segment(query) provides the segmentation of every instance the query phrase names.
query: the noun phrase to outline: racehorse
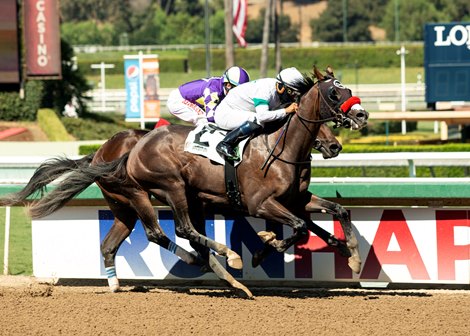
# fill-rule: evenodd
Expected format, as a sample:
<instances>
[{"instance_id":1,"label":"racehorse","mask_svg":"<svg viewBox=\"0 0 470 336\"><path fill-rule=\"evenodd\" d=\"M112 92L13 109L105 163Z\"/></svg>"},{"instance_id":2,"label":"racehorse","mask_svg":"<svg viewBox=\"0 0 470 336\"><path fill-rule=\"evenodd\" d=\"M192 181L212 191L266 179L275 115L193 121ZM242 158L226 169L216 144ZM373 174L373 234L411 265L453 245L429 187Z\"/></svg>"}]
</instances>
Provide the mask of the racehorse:
<instances>
[{"instance_id":1,"label":"racehorse","mask_svg":"<svg viewBox=\"0 0 470 336\"><path fill-rule=\"evenodd\" d=\"M126 130L117 133L102 145L97 152L76 160L65 158L59 158L46 161L38 167L26 186L19 192L0 199L0 205L7 206L24 202L28 197L36 193L44 193L46 186L58 178L76 168L100 163L113 161L131 150L135 145L148 131L144 130ZM105 181L98 180L97 184L101 189L107 203L114 215L114 223L101 245L101 249L104 260L105 268L110 272L115 272L115 257L119 247L132 231L136 223L137 215L130 205L127 199L121 195L108 192L108 187ZM324 159L336 157L342 149L341 143L336 138L327 124L322 124L314 144L314 148L322 153ZM181 258L189 264L202 265L202 261L195 258L192 254L188 255L178 250ZM116 275L112 275L108 280L111 291L116 292L119 288L119 283ZM221 278L220 272L224 273L223 276L229 284L233 285L235 280L231 279L229 274L219 270L216 274ZM149 241L154 236L150 234Z\"/></svg>"},{"instance_id":2,"label":"racehorse","mask_svg":"<svg viewBox=\"0 0 470 336\"><path fill-rule=\"evenodd\" d=\"M238 169L239 186L244 214L291 226L294 234L283 240L278 240L266 231L258 233L266 245L282 252L307 234L307 212L321 209L337 217L342 225L350 255L348 264L357 274L361 265L357 243L348 214L339 204L320 199L310 194L307 190L310 178L310 152L322 122L333 121L342 126L347 120L352 129L359 129L367 123L368 113L359 106L359 100L329 72L325 76L314 67L315 82L313 77L305 77L298 111L282 129L267 136L254 138L247 146ZM217 210L231 207L225 191L223 166L217 165L205 158L184 151L183 147L189 131L188 127L173 125L151 131L144 136L129 153L114 161L76 169L58 185L56 189L32 205L30 212L33 218L43 217L55 211L95 181L106 181L110 187L110 192L120 194L127 198L145 227L159 228L148 194L172 207L177 235L197 245L207 247L226 257L228 265L235 268L242 268L241 258L226 246L211 239L196 230L193 224L199 228L204 221L203 204ZM266 160L267 149L273 148L276 143L279 147L277 153L272 152L263 170L259 169ZM156 229L157 239L164 233Z\"/></svg>"}]
</instances>

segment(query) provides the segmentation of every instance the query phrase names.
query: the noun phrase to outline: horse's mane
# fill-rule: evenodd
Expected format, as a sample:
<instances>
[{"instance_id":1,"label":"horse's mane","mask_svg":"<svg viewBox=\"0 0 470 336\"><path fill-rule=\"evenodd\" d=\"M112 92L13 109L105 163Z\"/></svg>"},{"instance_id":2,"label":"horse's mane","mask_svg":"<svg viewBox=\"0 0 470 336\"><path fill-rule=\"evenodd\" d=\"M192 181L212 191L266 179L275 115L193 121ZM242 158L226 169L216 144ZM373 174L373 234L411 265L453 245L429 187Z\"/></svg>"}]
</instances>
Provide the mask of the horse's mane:
<instances>
[{"instance_id":1,"label":"horse's mane","mask_svg":"<svg viewBox=\"0 0 470 336\"><path fill-rule=\"evenodd\" d=\"M301 96L302 96L306 93L312 88L315 83L314 75L309 75L305 73L301 75L303 75L303 81L298 81L294 84L296 89L298 90Z\"/></svg>"}]
</instances>

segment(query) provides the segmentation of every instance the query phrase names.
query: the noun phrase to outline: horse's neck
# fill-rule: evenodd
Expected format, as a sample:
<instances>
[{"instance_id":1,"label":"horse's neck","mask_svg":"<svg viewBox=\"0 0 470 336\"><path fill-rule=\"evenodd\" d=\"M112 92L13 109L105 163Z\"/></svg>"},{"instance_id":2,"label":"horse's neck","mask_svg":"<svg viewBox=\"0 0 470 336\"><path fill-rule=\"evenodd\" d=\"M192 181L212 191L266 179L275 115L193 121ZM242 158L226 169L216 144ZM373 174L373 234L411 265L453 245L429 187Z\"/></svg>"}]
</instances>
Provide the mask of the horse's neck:
<instances>
[{"instance_id":1,"label":"horse's neck","mask_svg":"<svg viewBox=\"0 0 470 336\"><path fill-rule=\"evenodd\" d=\"M274 149L274 154L275 154L284 160L291 162L303 162L308 160L317 134L319 130L320 124L305 123L305 126L297 117L293 117L287 124L277 131L267 136L267 143L268 150ZM316 136L312 137L310 132Z\"/></svg>"}]
</instances>

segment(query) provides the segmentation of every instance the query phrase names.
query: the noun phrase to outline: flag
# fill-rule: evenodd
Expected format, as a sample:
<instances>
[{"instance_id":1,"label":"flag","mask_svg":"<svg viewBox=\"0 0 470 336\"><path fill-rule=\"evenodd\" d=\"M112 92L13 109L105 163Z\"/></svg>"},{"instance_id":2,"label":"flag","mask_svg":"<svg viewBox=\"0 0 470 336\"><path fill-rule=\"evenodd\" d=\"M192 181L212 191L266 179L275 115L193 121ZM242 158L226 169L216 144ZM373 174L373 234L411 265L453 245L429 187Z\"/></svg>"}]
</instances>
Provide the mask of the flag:
<instances>
[{"instance_id":1,"label":"flag","mask_svg":"<svg viewBox=\"0 0 470 336\"><path fill-rule=\"evenodd\" d=\"M247 0L233 0L233 31L237 39L240 46L245 48L247 44L244 38L246 30L247 24Z\"/></svg>"}]
</instances>

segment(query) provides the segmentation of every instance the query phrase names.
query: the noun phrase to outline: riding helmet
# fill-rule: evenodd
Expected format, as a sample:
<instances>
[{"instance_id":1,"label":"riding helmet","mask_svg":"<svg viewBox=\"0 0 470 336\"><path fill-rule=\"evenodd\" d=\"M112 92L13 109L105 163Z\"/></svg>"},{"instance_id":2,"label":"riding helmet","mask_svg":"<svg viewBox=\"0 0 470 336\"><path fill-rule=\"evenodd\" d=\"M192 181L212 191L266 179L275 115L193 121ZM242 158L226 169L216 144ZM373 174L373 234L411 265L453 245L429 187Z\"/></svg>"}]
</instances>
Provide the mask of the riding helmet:
<instances>
[{"instance_id":1,"label":"riding helmet","mask_svg":"<svg viewBox=\"0 0 470 336\"><path fill-rule=\"evenodd\" d=\"M304 77L300 72L299 70L294 67L290 67L280 71L276 78L276 80L285 86L286 86L292 89L296 90L298 86L298 84L304 81Z\"/></svg>"},{"instance_id":2,"label":"riding helmet","mask_svg":"<svg viewBox=\"0 0 470 336\"><path fill-rule=\"evenodd\" d=\"M237 66L232 66L225 71L223 75L223 82L226 83L230 83L235 86L251 81L248 73L245 69Z\"/></svg>"}]
</instances>

